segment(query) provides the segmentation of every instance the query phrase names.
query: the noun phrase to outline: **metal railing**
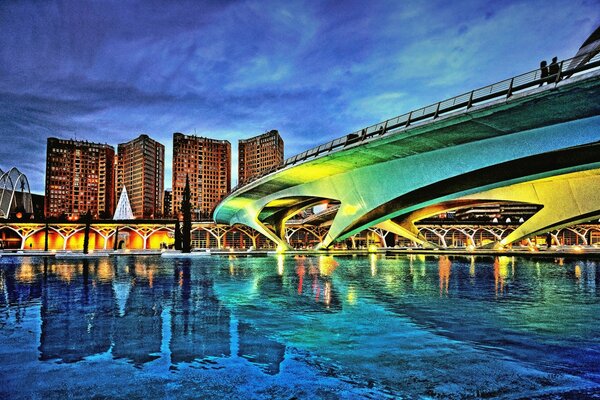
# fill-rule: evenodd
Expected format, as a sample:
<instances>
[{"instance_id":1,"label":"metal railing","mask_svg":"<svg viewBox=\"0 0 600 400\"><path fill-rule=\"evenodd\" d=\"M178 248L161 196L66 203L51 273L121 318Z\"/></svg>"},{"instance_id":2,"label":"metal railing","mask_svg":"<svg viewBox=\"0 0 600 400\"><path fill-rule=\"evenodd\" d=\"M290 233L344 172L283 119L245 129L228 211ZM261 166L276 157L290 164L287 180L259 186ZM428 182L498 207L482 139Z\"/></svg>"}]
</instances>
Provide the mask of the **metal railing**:
<instances>
[{"instance_id":1,"label":"metal railing","mask_svg":"<svg viewBox=\"0 0 600 400\"><path fill-rule=\"evenodd\" d=\"M417 122L433 121L442 115L459 110L467 111L475 105L503 98L507 99L517 92L539 87L545 84L556 84L562 80L567 79L578 73L600 67L600 52L592 57L590 53L563 60L558 63L558 72L542 77L542 72L540 68L504 80L409 112L346 135L288 158L281 164L264 171L248 179L244 183L233 188L231 193L269 174L293 165L328 154L342 150L356 144L370 141L380 137L399 133L405 130ZM586 57L590 57L588 61L582 64Z\"/></svg>"}]
</instances>

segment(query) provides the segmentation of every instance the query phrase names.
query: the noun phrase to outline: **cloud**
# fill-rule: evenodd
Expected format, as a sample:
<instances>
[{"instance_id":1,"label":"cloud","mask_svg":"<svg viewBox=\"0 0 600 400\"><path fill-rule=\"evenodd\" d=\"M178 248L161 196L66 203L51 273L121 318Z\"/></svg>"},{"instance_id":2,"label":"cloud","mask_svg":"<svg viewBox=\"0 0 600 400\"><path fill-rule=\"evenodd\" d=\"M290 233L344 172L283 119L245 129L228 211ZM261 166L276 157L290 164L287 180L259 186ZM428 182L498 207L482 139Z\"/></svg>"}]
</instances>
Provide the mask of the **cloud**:
<instances>
[{"instance_id":1,"label":"cloud","mask_svg":"<svg viewBox=\"0 0 600 400\"><path fill-rule=\"evenodd\" d=\"M536 67L541 57L569 57L600 20L600 10L592 0L565 4L559 1L457 2L382 2L241 1L184 1L172 2L151 1L82 3L75 1L53 2L0 2L0 23L0 135L7 145L0 147L0 167L17 166L29 175L33 190L43 192L46 137L73 137L115 145L145 133L166 145L166 187L170 186L171 134L177 131L230 140L235 155L237 140L277 128L285 139L287 156L382 120ZM232 166L235 181L237 165Z\"/></svg>"}]
</instances>

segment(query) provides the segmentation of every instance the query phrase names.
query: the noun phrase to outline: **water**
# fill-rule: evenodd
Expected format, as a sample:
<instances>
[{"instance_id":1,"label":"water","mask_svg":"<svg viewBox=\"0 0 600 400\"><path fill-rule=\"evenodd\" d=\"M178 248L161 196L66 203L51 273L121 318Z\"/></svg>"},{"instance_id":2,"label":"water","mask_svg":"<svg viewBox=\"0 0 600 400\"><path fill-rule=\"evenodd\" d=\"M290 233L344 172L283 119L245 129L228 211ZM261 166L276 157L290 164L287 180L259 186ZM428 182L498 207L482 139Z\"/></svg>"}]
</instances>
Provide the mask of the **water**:
<instances>
[{"instance_id":1,"label":"water","mask_svg":"<svg viewBox=\"0 0 600 400\"><path fill-rule=\"evenodd\" d=\"M0 398L229 398L454 398L487 397L522 398L600 397L600 262L569 260L534 261L504 257L460 258L409 256L373 257L300 257L240 258L212 257L199 260L163 260L157 257L124 257L82 261L4 257L0 259Z\"/></svg>"}]
</instances>

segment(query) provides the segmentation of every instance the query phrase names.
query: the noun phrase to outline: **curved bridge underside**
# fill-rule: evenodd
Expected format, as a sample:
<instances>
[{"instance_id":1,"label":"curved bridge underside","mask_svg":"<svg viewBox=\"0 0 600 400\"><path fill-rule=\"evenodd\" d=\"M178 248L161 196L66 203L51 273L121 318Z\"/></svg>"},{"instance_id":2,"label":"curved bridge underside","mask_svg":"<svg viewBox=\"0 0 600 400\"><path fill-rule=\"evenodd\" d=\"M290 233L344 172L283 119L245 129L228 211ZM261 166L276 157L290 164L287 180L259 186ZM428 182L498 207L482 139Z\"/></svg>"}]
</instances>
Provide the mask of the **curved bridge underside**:
<instances>
[{"instance_id":1,"label":"curved bridge underside","mask_svg":"<svg viewBox=\"0 0 600 400\"><path fill-rule=\"evenodd\" d=\"M541 205L541 210L502 241L505 245L525 237L570 224L585 221L600 215L600 93L600 72L596 71L562 82L519 94L437 119L367 143L354 143L340 151L277 171L232 193L215 209L215 221L222 223L247 225L261 232L284 248L288 248L283 229L286 220L301 210L325 201L340 202L339 209L332 221L329 231L318 247L327 248L335 241L344 239L369 227L377 226L426 245L413 222L437 213L462 207L501 201L520 202Z\"/></svg>"}]
</instances>

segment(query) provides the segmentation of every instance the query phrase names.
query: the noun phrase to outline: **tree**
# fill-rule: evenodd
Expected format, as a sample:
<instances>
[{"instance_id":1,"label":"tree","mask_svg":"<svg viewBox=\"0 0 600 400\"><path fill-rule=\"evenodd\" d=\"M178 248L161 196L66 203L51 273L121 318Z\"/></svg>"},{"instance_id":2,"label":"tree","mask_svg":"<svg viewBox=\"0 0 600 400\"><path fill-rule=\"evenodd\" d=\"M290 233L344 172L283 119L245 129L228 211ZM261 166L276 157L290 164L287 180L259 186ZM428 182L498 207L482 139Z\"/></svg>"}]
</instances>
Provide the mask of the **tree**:
<instances>
[{"instance_id":1,"label":"tree","mask_svg":"<svg viewBox=\"0 0 600 400\"><path fill-rule=\"evenodd\" d=\"M192 227L191 218L191 196L188 177L186 174L186 184L183 193L182 205L181 207L183 215L182 242L182 253L191 253L191 231Z\"/></svg>"},{"instance_id":2,"label":"tree","mask_svg":"<svg viewBox=\"0 0 600 400\"><path fill-rule=\"evenodd\" d=\"M118 240L119 228L117 225L114 235L114 242L113 249L115 252L118 248Z\"/></svg>"},{"instance_id":3,"label":"tree","mask_svg":"<svg viewBox=\"0 0 600 400\"><path fill-rule=\"evenodd\" d=\"M180 250L182 249L182 245L181 230L179 219L177 219L175 224L174 241L174 246L175 250Z\"/></svg>"},{"instance_id":4,"label":"tree","mask_svg":"<svg viewBox=\"0 0 600 400\"><path fill-rule=\"evenodd\" d=\"M88 254L89 241L90 228L92 216L90 211L88 209L88 211L85 215L85 226L84 235L83 252L84 254Z\"/></svg>"},{"instance_id":5,"label":"tree","mask_svg":"<svg viewBox=\"0 0 600 400\"><path fill-rule=\"evenodd\" d=\"M47 220L45 223L45 238L44 247L44 251L47 252L49 247L48 239L49 231L49 226Z\"/></svg>"}]
</instances>

